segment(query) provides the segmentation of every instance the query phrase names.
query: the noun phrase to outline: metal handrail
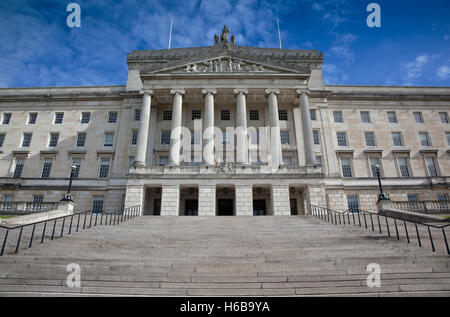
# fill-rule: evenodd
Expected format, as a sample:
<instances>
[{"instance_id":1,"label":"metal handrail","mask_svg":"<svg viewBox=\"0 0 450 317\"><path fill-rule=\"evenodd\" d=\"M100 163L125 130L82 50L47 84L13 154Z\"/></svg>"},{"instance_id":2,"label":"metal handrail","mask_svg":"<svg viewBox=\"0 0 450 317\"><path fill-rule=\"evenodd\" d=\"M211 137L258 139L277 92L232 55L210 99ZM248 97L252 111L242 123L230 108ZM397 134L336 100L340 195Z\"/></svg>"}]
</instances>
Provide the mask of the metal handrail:
<instances>
[{"instance_id":1,"label":"metal handrail","mask_svg":"<svg viewBox=\"0 0 450 317\"><path fill-rule=\"evenodd\" d=\"M445 243L447 254L450 255L450 250L445 230L446 227L450 226L450 223L440 225L410 220L406 220L398 218L392 216L382 215L374 212L357 209L348 209L344 211L338 211L323 207L312 205L310 205L310 214L315 217L336 225L352 225L352 219L353 221L353 225L362 227L363 220L365 229L369 229L369 219L371 231L375 231L375 225L377 225L379 233L382 234L382 227L380 218L384 217L388 236L391 237L391 232L388 219L392 219L394 223L397 240L400 240L400 238L397 221L402 221L405 229L407 243L411 243L410 235L408 232L407 223L413 224L415 228L418 243L419 247L423 247L422 239L421 239L418 226L423 226L427 228L429 238L432 250L434 253L436 250L434 241L430 228L440 229L442 232L442 236ZM376 216L377 224L374 222Z\"/></svg>"},{"instance_id":2,"label":"metal handrail","mask_svg":"<svg viewBox=\"0 0 450 317\"><path fill-rule=\"evenodd\" d=\"M57 222L62 219L62 223L59 237L63 237L66 219L70 218L70 223L68 233L70 235L74 226L74 217L77 217L76 222L76 231L89 229L93 226L112 225L116 225L136 217L140 215L141 205L125 208L122 213L114 212L109 213L104 211L100 212L88 211L73 214L35 222L16 226L10 226L0 225L0 228L5 229L6 231L0 251L0 256L3 256L8 238L9 232L15 230L20 230L14 253L18 253L23 234L24 228L32 226L31 236L28 243L28 248L32 247L36 226L40 224L44 224L40 241L41 245L45 240L45 234L47 229L47 225L49 222L53 222L52 234L50 240L54 240ZM84 214L84 219L81 219Z\"/></svg>"}]
</instances>

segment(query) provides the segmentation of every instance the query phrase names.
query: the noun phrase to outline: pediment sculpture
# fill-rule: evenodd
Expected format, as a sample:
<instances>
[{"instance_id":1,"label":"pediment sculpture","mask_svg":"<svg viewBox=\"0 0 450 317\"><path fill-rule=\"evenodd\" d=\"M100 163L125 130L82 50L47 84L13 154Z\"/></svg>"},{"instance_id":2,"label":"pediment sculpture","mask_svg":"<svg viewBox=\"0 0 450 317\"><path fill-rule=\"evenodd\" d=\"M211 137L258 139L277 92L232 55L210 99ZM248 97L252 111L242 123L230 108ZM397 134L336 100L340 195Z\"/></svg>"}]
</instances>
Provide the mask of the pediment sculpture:
<instances>
[{"instance_id":1,"label":"pediment sculpture","mask_svg":"<svg viewBox=\"0 0 450 317\"><path fill-rule=\"evenodd\" d=\"M228 58L219 58L215 59L212 59L196 63L186 65L184 72L190 73L207 72L205 73L238 72L272 72L266 69L265 69L263 65L244 62L238 59Z\"/></svg>"}]
</instances>

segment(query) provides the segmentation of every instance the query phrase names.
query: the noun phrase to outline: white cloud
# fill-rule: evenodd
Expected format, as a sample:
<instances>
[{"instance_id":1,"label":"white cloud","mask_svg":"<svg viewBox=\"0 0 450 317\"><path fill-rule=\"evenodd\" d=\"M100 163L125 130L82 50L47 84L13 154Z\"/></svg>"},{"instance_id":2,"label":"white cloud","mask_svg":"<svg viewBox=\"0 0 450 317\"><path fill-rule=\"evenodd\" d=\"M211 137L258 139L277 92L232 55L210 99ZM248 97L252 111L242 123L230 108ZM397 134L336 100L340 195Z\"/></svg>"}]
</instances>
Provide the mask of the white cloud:
<instances>
[{"instance_id":1,"label":"white cloud","mask_svg":"<svg viewBox=\"0 0 450 317\"><path fill-rule=\"evenodd\" d=\"M414 80L419 78L422 77L422 74L424 70L424 67L430 63L432 61L439 57L438 53L433 55L427 54L421 54L423 55L418 55L413 61L402 64L402 66L404 73L404 79L406 80L406 84L411 84L415 81Z\"/></svg>"},{"instance_id":2,"label":"white cloud","mask_svg":"<svg viewBox=\"0 0 450 317\"><path fill-rule=\"evenodd\" d=\"M450 67L448 66L443 66L439 68L438 68L437 72L437 76L442 80L446 80L446 79L450 78Z\"/></svg>"},{"instance_id":3,"label":"white cloud","mask_svg":"<svg viewBox=\"0 0 450 317\"><path fill-rule=\"evenodd\" d=\"M322 68L323 71L324 81L326 85L345 84L348 79L349 79L349 75L347 74L336 65L335 64L331 64L325 63Z\"/></svg>"}]
</instances>

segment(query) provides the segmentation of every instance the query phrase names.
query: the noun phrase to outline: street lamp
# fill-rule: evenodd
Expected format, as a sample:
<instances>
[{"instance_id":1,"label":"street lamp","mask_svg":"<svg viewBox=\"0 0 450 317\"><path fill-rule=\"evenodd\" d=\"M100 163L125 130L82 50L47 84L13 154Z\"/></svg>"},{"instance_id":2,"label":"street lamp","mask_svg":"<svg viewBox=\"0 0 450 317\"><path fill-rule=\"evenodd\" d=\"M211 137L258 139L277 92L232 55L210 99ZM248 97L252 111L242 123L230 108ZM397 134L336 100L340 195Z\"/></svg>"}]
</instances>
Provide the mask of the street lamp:
<instances>
[{"instance_id":1,"label":"street lamp","mask_svg":"<svg viewBox=\"0 0 450 317\"><path fill-rule=\"evenodd\" d=\"M381 182L381 179L380 166L377 164L375 167L377 177L379 186L380 193L378 201L379 200L389 200L389 198L388 196L384 194Z\"/></svg>"},{"instance_id":2,"label":"street lamp","mask_svg":"<svg viewBox=\"0 0 450 317\"><path fill-rule=\"evenodd\" d=\"M72 182L74 174L77 169L77 166L73 165L72 164L71 169L70 178L68 187L67 192L61 200L62 201L68 201L73 202L73 198L71 194L70 193L72 185Z\"/></svg>"}]
</instances>

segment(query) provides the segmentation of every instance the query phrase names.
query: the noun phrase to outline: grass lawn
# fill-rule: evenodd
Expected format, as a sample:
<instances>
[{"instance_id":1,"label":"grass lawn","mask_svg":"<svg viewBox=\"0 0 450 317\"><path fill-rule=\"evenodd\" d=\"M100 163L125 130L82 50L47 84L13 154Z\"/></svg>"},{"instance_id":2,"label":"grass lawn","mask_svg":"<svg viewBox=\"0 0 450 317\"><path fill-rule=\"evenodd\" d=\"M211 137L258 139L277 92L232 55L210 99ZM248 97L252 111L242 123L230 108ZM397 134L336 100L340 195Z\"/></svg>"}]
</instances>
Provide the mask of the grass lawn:
<instances>
[{"instance_id":1,"label":"grass lawn","mask_svg":"<svg viewBox=\"0 0 450 317\"><path fill-rule=\"evenodd\" d=\"M13 215L0 215L0 219L6 219L16 217Z\"/></svg>"}]
</instances>

